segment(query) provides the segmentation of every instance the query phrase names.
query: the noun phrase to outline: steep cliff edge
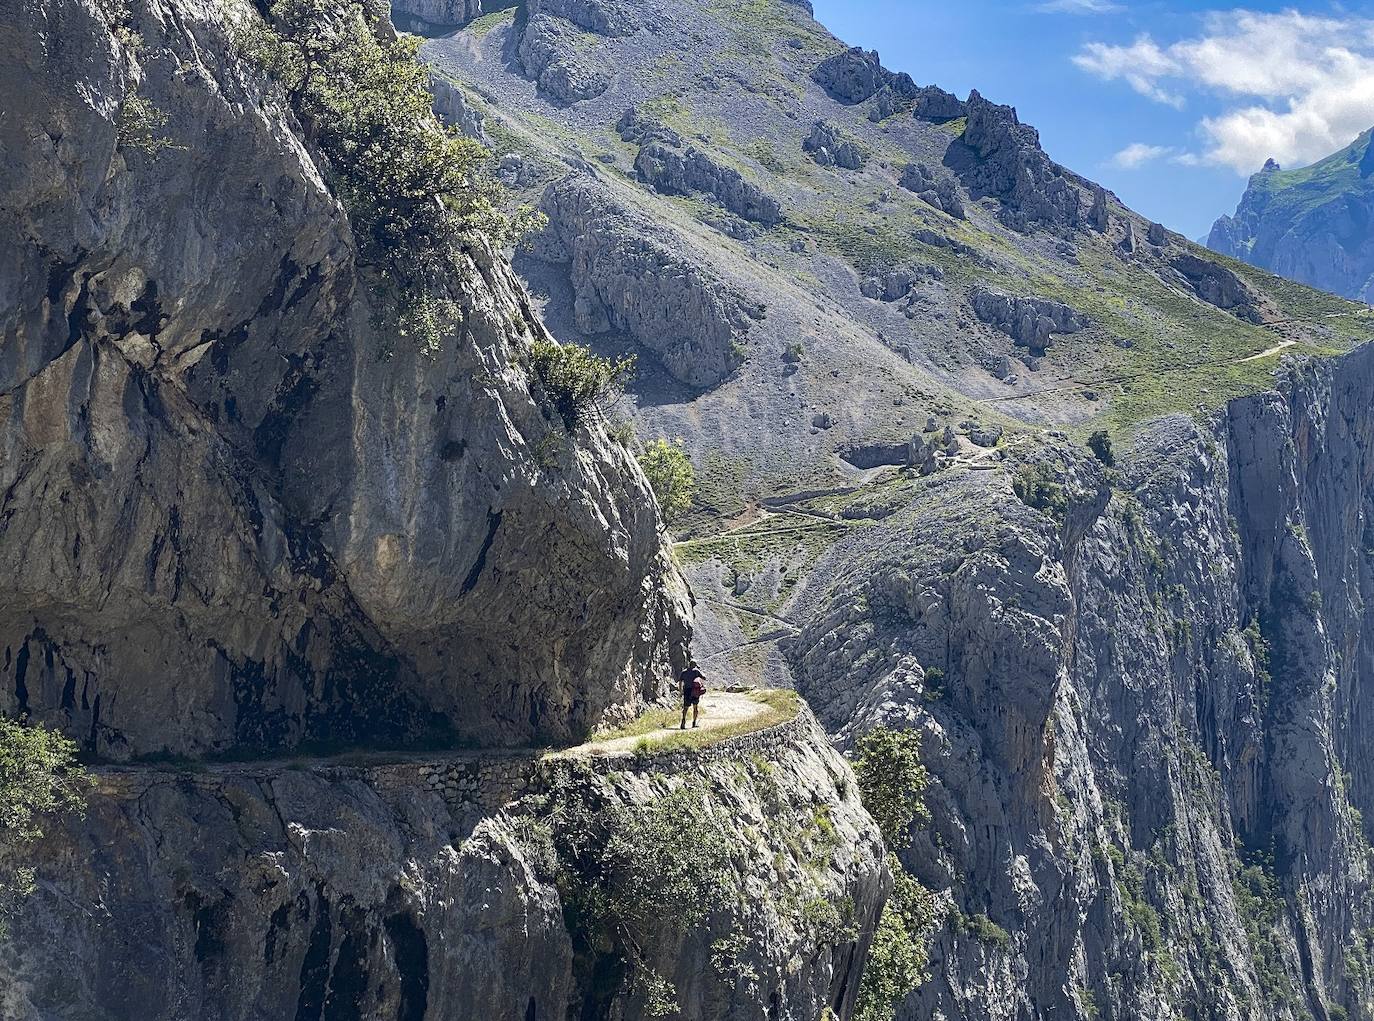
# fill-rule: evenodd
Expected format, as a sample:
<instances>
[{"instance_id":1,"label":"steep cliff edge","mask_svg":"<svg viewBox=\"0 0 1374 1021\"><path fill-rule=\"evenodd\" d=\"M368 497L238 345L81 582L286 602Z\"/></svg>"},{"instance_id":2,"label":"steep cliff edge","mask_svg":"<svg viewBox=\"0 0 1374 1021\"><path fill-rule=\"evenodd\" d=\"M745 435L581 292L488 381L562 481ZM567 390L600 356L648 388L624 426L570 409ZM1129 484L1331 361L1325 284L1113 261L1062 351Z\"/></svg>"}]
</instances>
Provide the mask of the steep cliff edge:
<instances>
[{"instance_id":1,"label":"steep cliff edge","mask_svg":"<svg viewBox=\"0 0 1374 1021\"><path fill-rule=\"evenodd\" d=\"M1373 132L1366 131L1347 147L1307 167L1285 170L1271 160L1252 177L1233 214L1220 217L1213 226L1206 242L1209 248L1306 284L1361 301L1374 301L1374 161Z\"/></svg>"},{"instance_id":2,"label":"steep cliff edge","mask_svg":"<svg viewBox=\"0 0 1374 1021\"><path fill-rule=\"evenodd\" d=\"M997 470L939 472L908 495L909 504L850 542L838 560L821 562L814 577L836 576L802 598L807 627L786 647L804 691L842 738L877 721L918 725L933 775L932 828L919 836L907 864L932 889L948 891L952 909L935 954L936 977L912 998L902 1016L1028 1017L1367 1017L1374 1003L1369 954L1374 921L1367 819L1374 791L1366 723L1374 674L1371 586L1374 347L1341 358L1290 368L1280 391L1239 399L1205 424L1166 418L1141 434L1113 473L1091 458L1027 442L1011 446Z\"/></svg>"},{"instance_id":3,"label":"steep cliff edge","mask_svg":"<svg viewBox=\"0 0 1374 1021\"><path fill-rule=\"evenodd\" d=\"M702 754L584 760L475 755L364 766L221 766L190 771L105 769L86 820L69 822L39 847L40 884L0 952L0 1016L17 1021L90 1018L319 1019L521 1019L695 1017L734 1021L850 1017L869 934L890 886L878 832L860 804L851 773L809 714ZM649 869L652 886L627 891L625 884Z\"/></svg>"},{"instance_id":4,"label":"steep cliff edge","mask_svg":"<svg viewBox=\"0 0 1374 1021\"><path fill-rule=\"evenodd\" d=\"M569 433L524 369L529 343L545 334L508 266L477 241L450 274L449 295L463 314L431 353L382 326L346 215L327 185L328 170L274 89L236 51L224 8L188 2L30 2L9 9L0 50L4 167L0 169L0 336L0 444L0 707L78 734L92 754L116 757L423 738L514 744L582 735L606 712L659 694L688 636L686 592L667 556L647 486L629 454L593 424Z\"/></svg>"}]
</instances>

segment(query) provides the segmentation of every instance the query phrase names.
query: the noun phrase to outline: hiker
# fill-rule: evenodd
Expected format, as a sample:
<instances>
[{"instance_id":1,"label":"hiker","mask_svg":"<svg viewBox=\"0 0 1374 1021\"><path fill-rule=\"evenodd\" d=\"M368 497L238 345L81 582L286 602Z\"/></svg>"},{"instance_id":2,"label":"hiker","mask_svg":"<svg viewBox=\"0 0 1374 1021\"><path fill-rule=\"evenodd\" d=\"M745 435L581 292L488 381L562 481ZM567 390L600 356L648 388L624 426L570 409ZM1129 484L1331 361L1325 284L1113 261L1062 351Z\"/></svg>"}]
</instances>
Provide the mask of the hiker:
<instances>
[{"instance_id":1,"label":"hiker","mask_svg":"<svg viewBox=\"0 0 1374 1021\"><path fill-rule=\"evenodd\" d=\"M687 711L690 706L693 714L692 725L695 729L698 725L699 702L706 689L704 681L704 675L695 660L691 660L687 668L682 671L679 677L683 700L682 717L680 729L686 729Z\"/></svg>"}]
</instances>

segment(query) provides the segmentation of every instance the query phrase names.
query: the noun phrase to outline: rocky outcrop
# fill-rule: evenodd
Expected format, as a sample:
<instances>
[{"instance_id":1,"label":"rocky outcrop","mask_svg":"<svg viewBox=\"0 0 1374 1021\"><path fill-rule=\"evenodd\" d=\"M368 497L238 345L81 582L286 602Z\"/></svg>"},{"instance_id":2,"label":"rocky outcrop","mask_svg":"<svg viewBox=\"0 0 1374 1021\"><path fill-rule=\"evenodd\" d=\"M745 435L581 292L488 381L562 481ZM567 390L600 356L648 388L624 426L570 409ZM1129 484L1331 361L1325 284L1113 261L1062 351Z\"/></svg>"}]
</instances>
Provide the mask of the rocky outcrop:
<instances>
[{"instance_id":1,"label":"rocky outcrop","mask_svg":"<svg viewBox=\"0 0 1374 1021\"><path fill-rule=\"evenodd\" d=\"M812 73L812 78L836 100L847 105L855 105L873 99L874 103L869 115L870 120L880 121L902 112L912 111L916 117L939 122L965 115L963 104L956 97L934 86L918 87L908 74L891 72L882 66L877 51L866 51L860 47L854 47L834 54L820 63Z\"/></svg>"},{"instance_id":2,"label":"rocky outcrop","mask_svg":"<svg viewBox=\"0 0 1374 1021\"><path fill-rule=\"evenodd\" d=\"M0 52L0 95L7 97L0 176L0 332L5 338L0 373L0 649L0 707L66 730L98 757L290 748L304 742L452 740L498 743L563 740L585 732L607 712L661 693L688 638L686 595L661 541L647 486L630 456L593 424L572 436L546 407L519 365L540 327L508 266L476 242L449 285L463 320L428 354L379 327L346 218L292 119L235 56L219 13L169 0L134 3L120 36L96 4L65 0L9 17ZM119 145L119 110L135 94L163 115L160 153Z\"/></svg>"},{"instance_id":3,"label":"rocky outcrop","mask_svg":"<svg viewBox=\"0 0 1374 1021\"><path fill-rule=\"evenodd\" d=\"M640 147L634 166L644 181L661 193L685 195L704 193L713 197L728 211L746 220L772 227L783 220L783 212L780 203L732 167L727 166L695 146L686 144L678 133L655 119L642 116L636 107L625 111L616 126L622 140L638 142Z\"/></svg>"},{"instance_id":4,"label":"rocky outcrop","mask_svg":"<svg viewBox=\"0 0 1374 1021\"><path fill-rule=\"evenodd\" d=\"M1233 215L1220 217L1212 228L1206 244L1214 250L1309 285L1365 302L1374 299L1374 166L1374 133L1366 131L1346 148L1308 167L1285 171L1272 159L1250 179Z\"/></svg>"},{"instance_id":5,"label":"rocky outcrop","mask_svg":"<svg viewBox=\"0 0 1374 1021\"><path fill-rule=\"evenodd\" d=\"M836 166L851 170L860 170L870 157L867 149L853 139L845 135L832 123L822 120L814 123L808 136L803 142L803 150L810 154L813 160L822 166Z\"/></svg>"},{"instance_id":6,"label":"rocky outcrop","mask_svg":"<svg viewBox=\"0 0 1374 1021\"><path fill-rule=\"evenodd\" d=\"M456 129L466 136L483 143L488 144L483 114L469 103L458 83L437 72L430 72L430 88L433 95L433 112L443 123Z\"/></svg>"},{"instance_id":7,"label":"rocky outcrop","mask_svg":"<svg viewBox=\"0 0 1374 1021\"><path fill-rule=\"evenodd\" d=\"M414 19L424 23L425 28L436 27L455 27L464 25L482 13L482 0L391 0L391 11L402 19Z\"/></svg>"},{"instance_id":8,"label":"rocky outcrop","mask_svg":"<svg viewBox=\"0 0 1374 1021\"><path fill-rule=\"evenodd\" d=\"M919 119L940 123L947 122L967 115L967 107L964 101L960 100L953 94L934 86L928 86L918 89L912 108L913 115Z\"/></svg>"},{"instance_id":9,"label":"rocky outcrop","mask_svg":"<svg viewBox=\"0 0 1374 1021\"><path fill-rule=\"evenodd\" d=\"M859 47L853 47L828 57L817 66L811 77L839 102L854 105L870 99L895 76L883 68L877 51L867 51Z\"/></svg>"},{"instance_id":10,"label":"rocky outcrop","mask_svg":"<svg viewBox=\"0 0 1374 1021\"><path fill-rule=\"evenodd\" d=\"M1201 1004L1215 1018L1362 1016L1372 993L1363 933L1370 924L1367 817L1374 794L1374 772L1361 719L1370 698L1368 542L1374 422L1368 413L1374 348L1296 371L1280 392L1244 398L1204 428L1182 417L1153 425L1118 465L1123 493L1109 496L1100 467L1086 457L1033 455L1002 473L936 473L904 510L884 520L872 573L820 569L814 616L789 651L804 689L842 738L878 722L918 726L935 783L931 831L918 834L907 863L929 887L950 891L952 921L937 935L933 980L908 1002L900 1017L1163 1016Z\"/></svg>"},{"instance_id":11,"label":"rocky outcrop","mask_svg":"<svg viewBox=\"0 0 1374 1021\"><path fill-rule=\"evenodd\" d=\"M104 771L85 820L72 820L39 846L40 891L26 902L0 955L0 1014L13 1021L97 1016L115 1021L192 1017L215 1021L262 1018L326 1019L561 1018L589 1003L603 1016L648 1019L642 982L647 968L666 980L683 1016L755 1021L776 1017L850 1016L871 929L890 885L876 828L858 803L853 776L808 715L759 749L657 769L654 758L593 761L477 757L368 766L231 766L199 771ZM641 970L631 973L576 910L582 863L567 852L590 820L651 818L689 784L715 826L731 835L730 879L704 898L703 921L683 924L686 905L674 905L640 937ZM659 836L692 854L698 833ZM637 853L664 855L670 848L642 844Z\"/></svg>"},{"instance_id":12,"label":"rocky outcrop","mask_svg":"<svg viewBox=\"0 0 1374 1021\"><path fill-rule=\"evenodd\" d=\"M1043 354L1056 334L1072 334L1087 327L1087 318L1071 307L1052 300L1034 297L1014 297L980 287L974 289L970 295L973 311L980 320L1011 337L1017 345L1029 348L1034 353Z\"/></svg>"},{"instance_id":13,"label":"rocky outcrop","mask_svg":"<svg viewBox=\"0 0 1374 1021\"><path fill-rule=\"evenodd\" d=\"M1185 251L1170 262L1170 267L1179 275L1201 300L1256 324L1264 321L1263 313L1257 304L1257 299L1234 272L1221 264L1200 257Z\"/></svg>"},{"instance_id":14,"label":"rocky outcrop","mask_svg":"<svg viewBox=\"0 0 1374 1021\"><path fill-rule=\"evenodd\" d=\"M520 38L518 54L527 76L537 82L540 92L555 104L566 106L599 96L608 88L611 80L611 70L587 55L579 42L577 32L566 20L546 14L536 14L529 17Z\"/></svg>"},{"instance_id":15,"label":"rocky outcrop","mask_svg":"<svg viewBox=\"0 0 1374 1021\"><path fill-rule=\"evenodd\" d=\"M904 168L900 181L901 187L916 193L918 197L931 206L957 219L966 219L966 212L956 184L950 175L942 174L937 177L923 162L912 162Z\"/></svg>"},{"instance_id":16,"label":"rocky outcrop","mask_svg":"<svg viewBox=\"0 0 1374 1021\"><path fill-rule=\"evenodd\" d=\"M640 18L634 5L623 0L527 0L526 9L530 19L546 16L561 19L586 31L609 37L622 37L632 35L640 28Z\"/></svg>"},{"instance_id":17,"label":"rocky outcrop","mask_svg":"<svg viewBox=\"0 0 1374 1021\"><path fill-rule=\"evenodd\" d=\"M723 380L739 365L741 345L753 322L763 314L762 309L682 253L664 234L662 224L652 224L614 201L592 177L572 176L548 187L539 206L549 219L549 227L537 254L546 261L568 264L575 297L575 318L578 330L593 335L613 329L623 330L654 353L673 376L692 387L709 387Z\"/></svg>"},{"instance_id":18,"label":"rocky outcrop","mask_svg":"<svg viewBox=\"0 0 1374 1021\"><path fill-rule=\"evenodd\" d=\"M947 161L975 196L990 195L1002 201L1001 218L1011 227L1024 231L1038 226L1072 230L1080 224L1080 192L1068 173L1042 151L1037 130L1020 122L1013 108L990 103L975 90L970 95L966 105L968 124L962 137L968 152L951 151Z\"/></svg>"}]
</instances>

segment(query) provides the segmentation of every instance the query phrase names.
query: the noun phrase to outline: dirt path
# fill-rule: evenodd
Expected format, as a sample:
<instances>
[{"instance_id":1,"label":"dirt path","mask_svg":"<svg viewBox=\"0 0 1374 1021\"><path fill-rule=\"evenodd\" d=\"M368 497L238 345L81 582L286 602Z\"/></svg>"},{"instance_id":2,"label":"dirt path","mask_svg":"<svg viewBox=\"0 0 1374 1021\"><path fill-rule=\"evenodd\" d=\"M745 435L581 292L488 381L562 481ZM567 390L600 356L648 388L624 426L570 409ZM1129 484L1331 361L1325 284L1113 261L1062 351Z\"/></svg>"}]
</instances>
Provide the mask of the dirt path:
<instances>
[{"instance_id":1,"label":"dirt path","mask_svg":"<svg viewBox=\"0 0 1374 1021\"><path fill-rule=\"evenodd\" d=\"M1297 343L1297 341L1292 339L1287 339L1261 352L1240 359L1239 362L1250 362L1260 360L1272 356Z\"/></svg>"},{"instance_id":2,"label":"dirt path","mask_svg":"<svg viewBox=\"0 0 1374 1021\"><path fill-rule=\"evenodd\" d=\"M769 712L769 706L752 698L747 694L722 691L708 691L701 701L698 730L708 732L744 723ZM641 742L655 743L681 733L678 726L678 713L670 710L673 717L672 725L649 730L645 732L607 740L593 741L557 752L556 757L588 757L623 754L634 751ZM691 715L689 710L687 727L691 729Z\"/></svg>"}]
</instances>

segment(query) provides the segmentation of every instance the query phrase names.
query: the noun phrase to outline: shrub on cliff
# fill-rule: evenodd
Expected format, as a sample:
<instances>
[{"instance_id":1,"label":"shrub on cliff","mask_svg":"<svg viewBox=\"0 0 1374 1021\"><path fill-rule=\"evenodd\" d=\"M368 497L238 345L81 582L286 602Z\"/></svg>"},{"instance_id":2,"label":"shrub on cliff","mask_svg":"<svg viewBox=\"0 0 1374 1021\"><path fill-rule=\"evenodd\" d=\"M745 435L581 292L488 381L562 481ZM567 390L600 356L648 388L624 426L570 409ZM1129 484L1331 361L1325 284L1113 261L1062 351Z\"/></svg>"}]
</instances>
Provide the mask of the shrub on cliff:
<instances>
[{"instance_id":1,"label":"shrub on cliff","mask_svg":"<svg viewBox=\"0 0 1374 1021\"><path fill-rule=\"evenodd\" d=\"M881 915L870 945L870 953L861 978L854 1019L858 1021L893 1021L896 1006L924 980L936 910L935 896L907 873L895 854L889 853L888 864L894 878L894 890ZM911 823L930 817L922 799L930 779L919 759L919 739L916 731L877 727L858 742L855 768L862 802L877 823L890 850L909 846Z\"/></svg>"},{"instance_id":2,"label":"shrub on cliff","mask_svg":"<svg viewBox=\"0 0 1374 1021\"><path fill-rule=\"evenodd\" d=\"M236 39L245 58L278 84L313 147L323 156L329 182L347 209L363 266L378 278L381 313L421 347L435 347L457 313L442 318L447 281L464 246L479 234L503 245L530 223L534 214L504 215L501 206L501 189L490 172L490 154L482 145L439 123L432 113L427 68L416 58L420 39L392 35L356 0L273 0L264 22L252 14Z\"/></svg>"},{"instance_id":3,"label":"shrub on cliff","mask_svg":"<svg viewBox=\"0 0 1374 1021\"><path fill-rule=\"evenodd\" d=\"M42 836L42 823L56 814L78 808L82 803L87 782L84 772L75 763L76 744L58 734L0 717L0 934L4 931L6 919L18 899L32 891L34 884L34 870L25 859L30 845Z\"/></svg>"},{"instance_id":4,"label":"shrub on cliff","mask_svg":"<svg viewBox=\"0 0 1374 1021\"><path fill-rule=\"evenodd\" d=\"M544 394L558 412L569 429L574 429L589 411L603 412L622 394L625 381L632 373L635 363L634 355L615 360L599 357L585 347L573 343L560 344L550 339L538 339L530 347L530 364Z\"/></svg>"},{"instance_id":5,"label":"shrub on cliff","mask_svg":"<svg viewBox=\"0 0 1374 1021\"><path fill-rule=\"evenodd\" d=\"M910 845L910 824L929 818L922 797L930 779L919 758L919 735L914 731L879 727L866 734L857 744L858 756L854 765L863 804L878 825L889 848L900 849Z\"/></svg>"},{"instance_id":6,"label":"shrub on cliff","mask_svg":"<svg viewBox=\"0 0 1374 1021\"><path fill-rule=\"evenodd\" d=\"M691 462L680 443L673 443L660 439L648 444L638 458L639 463L655 494L665 520L674 521L689 509L695 493L695 476Z\"/></svg>"}]
</instances>

